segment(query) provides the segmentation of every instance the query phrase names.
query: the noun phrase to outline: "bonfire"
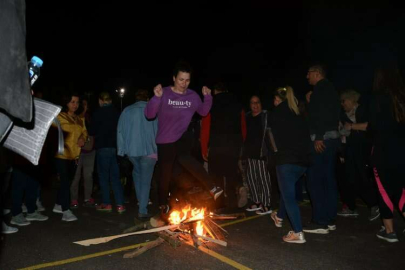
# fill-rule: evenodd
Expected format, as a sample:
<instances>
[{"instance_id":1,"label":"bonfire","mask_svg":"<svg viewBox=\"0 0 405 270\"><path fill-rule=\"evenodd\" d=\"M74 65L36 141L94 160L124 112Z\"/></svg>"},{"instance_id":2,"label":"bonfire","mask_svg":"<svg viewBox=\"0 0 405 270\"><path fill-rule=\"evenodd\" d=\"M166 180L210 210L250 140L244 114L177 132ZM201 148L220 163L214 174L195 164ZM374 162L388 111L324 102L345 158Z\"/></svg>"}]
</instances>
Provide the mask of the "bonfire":
<instances>
[{"instance_id":1,"label":"bonfire","mask_svg":"<svg viewBox=\"0 0 405 270\"><path fill-rule=\"evenodd\" d=\"M205 248L201 245L205 245L209 242L224 246L228 246L225 240L228 235L227 231L212 220L220 220L235 219L239 217L245 217L244 213L238 214L224 214L220 215L210 212L205 208L195 208L189 204L179 209L174 209L170 212L168 220L169 224L165 226L154 228L150 228L150 222L145 222L141 223L125 231L133 231L119 235L98 238L80 241L74 243L85 246L96 244L105 243L118 238L139 234L153 233L157 233L158 237L155 241L149 242L138 249L132 252L125 254L123 258L132 258L138 256L148 250L165 242L169 243L173 247L178 247L183 242L187 244L192 245L201 250Z\"/></svg>"}]
</instances>

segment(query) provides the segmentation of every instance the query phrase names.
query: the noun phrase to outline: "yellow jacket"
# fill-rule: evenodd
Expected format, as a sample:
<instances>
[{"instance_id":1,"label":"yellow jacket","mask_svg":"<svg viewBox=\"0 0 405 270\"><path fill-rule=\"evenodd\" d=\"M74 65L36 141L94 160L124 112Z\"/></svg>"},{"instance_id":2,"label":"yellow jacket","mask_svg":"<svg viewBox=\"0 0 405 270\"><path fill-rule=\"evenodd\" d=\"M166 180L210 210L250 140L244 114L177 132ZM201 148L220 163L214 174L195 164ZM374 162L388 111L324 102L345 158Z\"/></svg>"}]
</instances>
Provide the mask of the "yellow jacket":
<instances>
[{"instance_id":1,"label":"yellow jacket","mask_svg":"<svg viewBox=\"0 0 405 270\"><path fill-rule=\"evenodd\" d=\"M76 144L81 136L86 142L88 135L87 130L85 125L84 118L80 118L78 115L73 116L67 115L69 114L65 112L61 112L57 117L61 125L64 135L64 155L56 155L56 158L72 160L78 158L82 149Z\"/></svg>"}]
</instances>

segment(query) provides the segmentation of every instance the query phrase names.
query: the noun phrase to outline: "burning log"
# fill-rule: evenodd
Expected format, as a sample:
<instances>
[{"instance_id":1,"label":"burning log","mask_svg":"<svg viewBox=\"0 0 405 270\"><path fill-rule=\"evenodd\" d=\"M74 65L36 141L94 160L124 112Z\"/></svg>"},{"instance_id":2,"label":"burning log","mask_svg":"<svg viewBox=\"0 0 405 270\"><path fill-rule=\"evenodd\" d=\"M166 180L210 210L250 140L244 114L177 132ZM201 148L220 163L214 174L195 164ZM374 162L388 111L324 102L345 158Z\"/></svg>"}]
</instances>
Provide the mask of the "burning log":
<instances>
[{"instance_id":1,"label":"burning log","mask_svg":"<svg viewBox=\"0 0 405 270\"><path fill-rule=\"evenodd\" d=\"M216 223L209 218L208 218L204 221L204 225L208 227L215 237L216 239L225 240L225 235L228 235L228 232ZM224 236L224 232L225 234Z\"/></svg>"},{"instance_id":2,"label":"burning log","mask_svg":"<svg viewBox=\"0 0 405 270\"><path fill-rule=\"evenodd\" d=\"M179 239L183 240L185 242L190 245L193 245L193 241L190 234L189 234L182 233L178 235Z\"/></svg>"},{"instance_id":3,"label":"burning log","mask_svg":"<svg viewBox=\"0 0 405 270\"><path fill-rule=\"evenodd\" d=\"M212 238L216 238L211 229L204 221L203 225L206 232L210 235L211 235Z\"/></svg>"},{"instance_id":4,"label":"burning log","mask_svg":"<svg viewBox=\"0 0 405 270\"><path fill-rule=\"evenodd\" d=\"M196 235L192 234L190 234L192 241L194 245L194 248L195 246L198 250L199 246L201 246L202 244L202 243Z\"/></svg>"}]
</instances>

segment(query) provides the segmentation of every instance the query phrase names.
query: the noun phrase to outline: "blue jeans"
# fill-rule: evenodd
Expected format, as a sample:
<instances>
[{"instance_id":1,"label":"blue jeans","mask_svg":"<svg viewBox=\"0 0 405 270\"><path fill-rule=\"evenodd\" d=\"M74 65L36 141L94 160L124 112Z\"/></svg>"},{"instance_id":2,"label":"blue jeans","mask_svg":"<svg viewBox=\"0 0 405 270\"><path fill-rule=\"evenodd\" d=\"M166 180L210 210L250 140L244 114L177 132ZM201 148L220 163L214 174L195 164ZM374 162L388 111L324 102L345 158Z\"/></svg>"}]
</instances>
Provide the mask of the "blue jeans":
<instances>
[{"instance_id":1,"label":"blue jeans","mask_svg":"<svg viewBox=\"0 0 405 270\"><path fill-rule=\"evenodd\" d=\"M305 178L301 176L298 181L297 181L295 186L296 190L296 200L300 202L302 202L304 200L303 195L304 179Z\"/></svg>"},{"instance_id":2,"label":"blue jeans","mask_svg":"<svg viewBox=\"0 0 405 270\"><path fill-rule=\"evenodd\" d=\"M102 148L97 150L96 154L97 156L97 168L99 180L100 185L102 194L102 202L105 204L111 204L110 195L110 186L109 184L111 180L111 184L114 194L115 200L117 205L124 205L123 190L122 185L120 181L119 168L116 155L116 148Z\"/></svg>"},{"instance_id":3,"label":"blue jeans","mask_svg":"<svg viewBox=\"0 0 405 270\"><path fill-rule=\"evenodd\" d=\"M281 165L277 165L276 168L277 177L281 195L280 198L280 208L277 216L284 220L287 214L293 229L295 233L302 232L302 224L301 220L299 207L296 198L296 188L295 186L297 182L307 169L307 168L302 166L291 164L285 164Z\"/></svg>"},{"instance_id":4,"label":"blue jeans","mask_svg":"<svg viewBox=\"0 0 405 270\"><path fill-rule=\"evenodd\" d=\"M336 167L337 150L340 144L340 140L338 139L324 140L326 148L323 153L316 153L313 145L312 148L312 152L313 164L309 167L307 175L308 177L308 192L309 190L312 206L312 221L320 225L326 225L337 216L337 188L335 167Z\"/></svg>"},{"instance_id":5,"label":"blue jeans","mask_svg":"<svg viewBox=\"0 0 405 270\"><path fill-rule=\"evenodd\" d=\"M156 159L145 156L141 156L137 157L129 157L129 159L133 165L133 173L132 171L136 195L139 203L139 213L144 214L148 213L147 209L149 198L150 191L151 181L153 175L154 169L156 163Z\"/></svg>"}]
</instances>

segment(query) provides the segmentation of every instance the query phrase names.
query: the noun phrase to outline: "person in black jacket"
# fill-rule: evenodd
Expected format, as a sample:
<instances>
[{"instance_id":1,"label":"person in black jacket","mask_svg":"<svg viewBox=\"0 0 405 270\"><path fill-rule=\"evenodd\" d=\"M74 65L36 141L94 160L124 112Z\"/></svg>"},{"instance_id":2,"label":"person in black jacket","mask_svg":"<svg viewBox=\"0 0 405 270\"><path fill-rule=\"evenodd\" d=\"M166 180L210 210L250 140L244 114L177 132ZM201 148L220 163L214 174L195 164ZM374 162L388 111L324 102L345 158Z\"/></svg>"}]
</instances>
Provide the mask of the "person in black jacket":
<instances>
[{"instance_id":1,"label":"person in black jacket","mask_svg":"<svg viewBox=\"0 0 405 270\"><path fill-rule=\"evenodd\" d=\"M249 190L250 198L254 203L245 210L250 211L256 211L256 214L261 215L270 214L272 211L271 206L271 180L268 168L268 162L271 145L270 144L271 139L269 135L268 114L267 110L262 110L262 104L260 98L255 95L250 98L250 107L251 111L246 114L246 137L241 152L241 163L245 164L243 169L245 176L247 186Z\"/></svg>"},{"instance_id":2,"label":"person in black jacket","mask_svg":"<svg viewBox=\"0 0 405 270\"><path fill-rule=\"evenodd\" d=\"M274 139L274 145L275 153L274 155L276 167L277 177L281 194L280 199L280 208L278 212L274 212L270 215L277 227L282 227L282 221L288 216L292 226L293 230L283 237L284 242L297 243L306 243L303 231L298 204L296 200L295 191L295 184L306 171L310 161L310 139L309 130L304 118L300 115L298 107L298 102L294 95L293 89L289 86L278 88L275 93L274 102L275 107L269 118L269 123Z\"/></svg>"},{"instance_id":3,"label":"person in black jacket","mask_svg":"<svg viewBox=\"0 0 405 270\"><path fill-rule=\"evenodd\" d=\"M405 161L404 157L405 147L405 85L397 65L391 65L379 68L375 72L373 88L373 94L370 104L370 115L367 130L372 133L373 140L372 163L374 175L376 180L379 192L379 207L383 223L381 230L377 233L377 237L390 243L399 241L394 229L393 218L394 220L394 207L398 206L400 212L405 218Z\"/></svg>"},{"instance_id":4,"label":"person in black jacket","mask_svg":"<svg viewBox=\"0 0 405 270\"><path fill-rule=\"evenodd\" d=\"M119 176L119 168L116 155L117 141L117 128L119 117L119 112L112 104L112 100L110 96L107 92L102 92L99 96L99 102L100 108L93 113L92 124L89 130L89 134L95 137L95 144L98 176L102 194L102 204L101 204L95 208L99 211L112 212L112 207L110 197L110 187L109 183L111 180L111 185L113 190L116 203L117 212L121 213L125 212L123 190Z\"/></svg>"},{"instance_id":5,"label":"person in black jacket","mask_svg":"<svg viewBox=\"0 0 405 270\"><path fill-rule=\"evenodd\" d=\"M356 90L348 89L341 93L341 102L343 109L341 116L341 128L340 132L344 137L343 149L345 176L340 180L342 202L346 205L337 215L345 217L354 216L358 216L355 201L357 196L361 197L370 209L369 221L377 219L380 215L378 205L377 188L369 172L369 163L371 151L371 141L366 133L368 121L368 113L367 106L358 102L360 95Z\"/></svg>"},{"instance_id":6,"label":"person in black jacket","mask_svg":"<svg viewBox=\"0 0 405 270\"><path fill-rule=\"evenodd\" d=\"M327 79L324 66L317 64L310 67L307 76L309 84L315 86L309 99L307 95L309 125L312 142L313 140L312 155L312 163L307 173L307 180L308 188L312 205L312 221L304 231L311 233L327 234L331 230L336 230L335 220L337 215L337 191L336 174L335 169L336 165L337 151L340 145L340 135L338 131L340 109L339 96L332 83Z\"/></svg>"},{"instance_id":7,"label":"person in black jacket","mask_svg":"<svg viewBox=\"0 0 405 270\"><path fill-rule=\"evenodd\" d=\"M242 186L242 179L238 172L238 161L241 147L243 142L242 135L242 117L244 117L243 107L232 93L229 93L224 83L217 83L214 87L214 91L213 104L209 115L203 118L201 137L201 143L203 156L204 160L208 162L208 172L215 181L216 185L224 189L226 188L225 192L227 201L222 204L228 207L236 206L236 195L242 189L247 189ZM242 207L246 205L247 201L247 190L243 190L244 197L240 199L237 207ZM224 186L224 177L226 182ZM216 207L221 209L221 206Z\"/></svg>"}]
</instances>

